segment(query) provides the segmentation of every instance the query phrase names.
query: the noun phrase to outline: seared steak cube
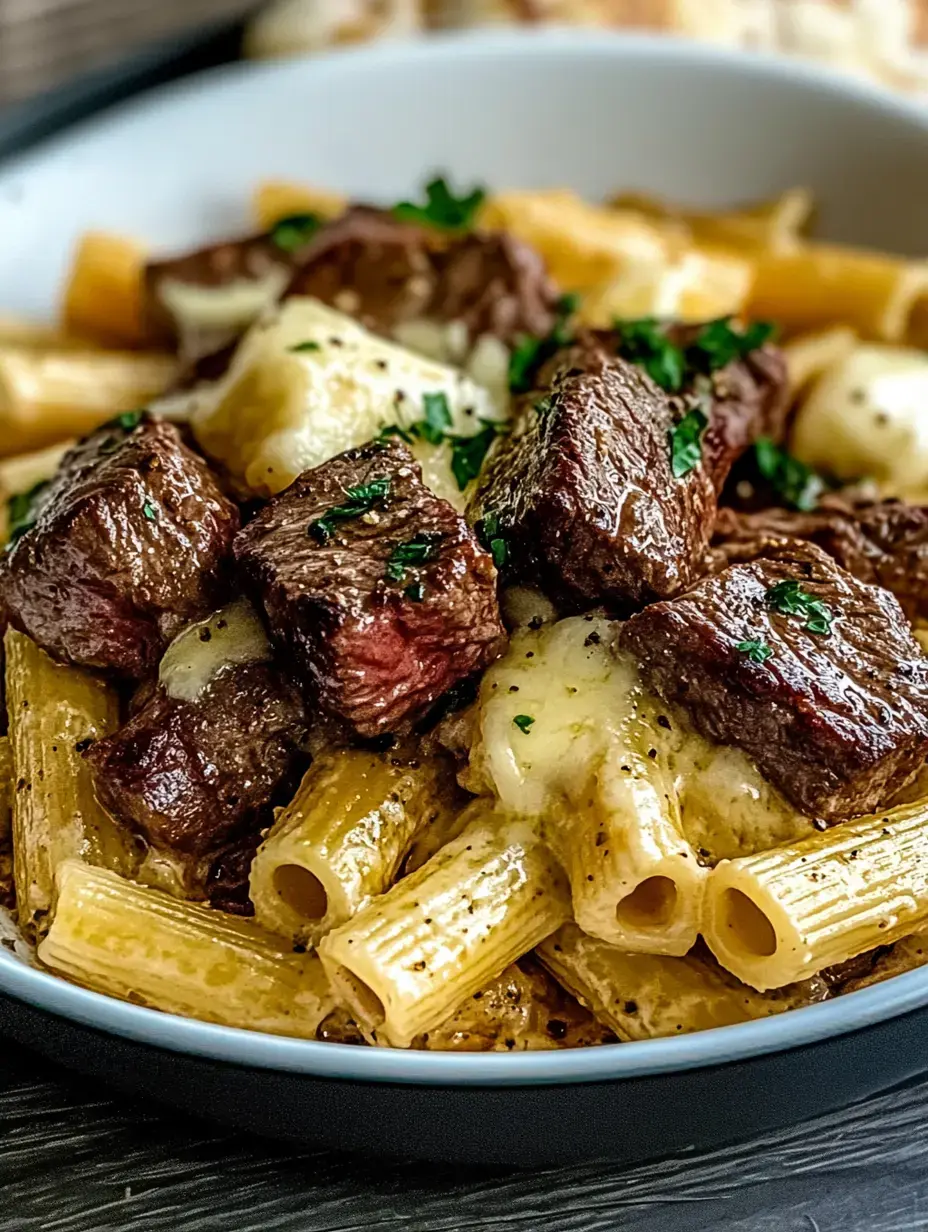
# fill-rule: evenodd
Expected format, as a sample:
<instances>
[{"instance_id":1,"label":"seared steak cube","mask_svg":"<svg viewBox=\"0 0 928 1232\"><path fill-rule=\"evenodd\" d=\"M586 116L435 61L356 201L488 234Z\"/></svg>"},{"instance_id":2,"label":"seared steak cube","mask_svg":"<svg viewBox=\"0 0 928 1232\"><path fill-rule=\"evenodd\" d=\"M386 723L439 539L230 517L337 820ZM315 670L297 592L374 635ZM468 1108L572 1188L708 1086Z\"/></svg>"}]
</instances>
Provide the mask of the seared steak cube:
<instances>
[{"instance_id":1,"label":"seared steak cube","mask_svg":"<svg viewBox=\"0 0 928 1232\"><path fill-rule=\"evenodd\" d=\"M234 837L271 823L270 805L284 802L288 788L295 786L301 766L300 747L306 732L306 717L300 696L271 664L252 662L224 666L193 700L169 696L163 687L153 690L145 703L118 732L93 744L84 756L93 764L97 796L112 813L141 833L152 846L185 856L202 857L217 852Z\"/></svg>"},{"instance_id":2,"label":"seared steak cube","mask_svg":"<svg viewBox=\"0 0 928 1232\"><path fill-rule=\"evenodd\" d=\"M472 233L454 242L436 258L437 284L426 315L443 322L459 321L465 324L470 340L489 333L507 343L512 343L521 335L546 336L553 326L557 291L548 275L543 257L524 242L504 233Z\"/></svg>"},{"instance_id":3,"label":"seared steak cube","mask_svg":"<svg viewBox=\"0 0 928 1232\"><path fill-rule=\"evenodd\" d=\"M365 327L382 334L390 334L399 323L423 316L435 290L436 280L433 257L437 241L426 229L399 221L387 212L364 206L356 206L321 229L301 255L287 295L311 296L357 318Z\"/></svg>"},{"instance_id":4,"label":"seared steak cube","mask_svg":"<svg viewBox=\"0 0 928 1232\"><path fill-rule=\"evenodd\" d=\"M492 455L472 511L475 518L489 519L506 545L506 573L514 580L537 585L564 602L585 606L604 601L625 611L680 592L699 574L716 516L717 497L735 457L778 417L784 383L784 367L777 353L764 350L717 373L701 392L680 398L669 396L641 367L615 354L615 337L590 333L556 354L540 371L537 390L521 403L512 435ZM676 451L689 427L707 421L704 434L690 438L694 452L688 464Z\"/></svg>"},{"instance_id":5,"label":"seared steak cube","mask_svg":"<svg viewBox=\"0 0 928 1232\"><path fill-rule=\"evenodd\" d=\"M402 728L420 716L458 680L486 666L497 655L503 636L496 594L496 573L491 559L453 508L423 485L420 469L404 444L396 441L353 449L304 474L278 496L239 534L235 548L237 561L256 601L263 606L271 632L314 698L365 738Z\"/></svg>"},{"instance_id":6,"label":"seared steak cube","mask_svg":"<svg viewBox=\"0 0 928 1232\"><path fill-rule=\"evenodd\" d=\"M682 597L648 607L625 625L621 643L637 657L645 681L665 700L683 705L698 730L710 740L744 749L771 783L807 815L837 819L872 811L912 777L928 752L928 664L913 637L897 600L882 588L859 582L811 544L772 545L768 554L704 580Z\"/></svg>"},{"instance_id":7,"label":"seared steak cube","mask_svg":"<svg viewBox=\"0 0 928 1232\"><path fill-rule=\"evenodd\" d=\"M403 322L425 318L445 323L461 321L471 341L486 333L510 343L520 333L545 335L551 327L557 293L546 272L543 259L528 245L508 235L473 233L445 242L436 232L398 220L388 212L357 205L321 230L299 259L299 265L287 293L312 296L351 315L376 332L391 335Z\"/></svg>"},{"instance_id":8,"label":"seared steak cube","mask_svg":"<svg viewBox=\"0 0 928 1232\"><path fill-rule=\"evenodd\" d=\"M717 571L729 563L762 554L767 545L787 539L798 539L816 544L859 580L880 585L894 593L910 620L928 617L928 507L910 505L899 501L853 502L836 495L825 497L817 510L800 512L775 507L754 513L740 513L727 507L719 510L712 547L712 565Z\"/></svg>"},{"instance_id":9,"label":"seared steak cube","mask_svg":"<svg viewBox=\"0 0 928 1232\"><path fill-rule=\"evenodd\" d=\"M224 497L205 463L183 445L175 427L165 423L125 416L83 441L65 456L58 474L40 497L34 525L19 537L0 564L0 606L5 607L10 621L57 659L138 678L153 670L167 641L184 625L214 607L239 521L237 508Z\"/></svg>"}]
</instances>

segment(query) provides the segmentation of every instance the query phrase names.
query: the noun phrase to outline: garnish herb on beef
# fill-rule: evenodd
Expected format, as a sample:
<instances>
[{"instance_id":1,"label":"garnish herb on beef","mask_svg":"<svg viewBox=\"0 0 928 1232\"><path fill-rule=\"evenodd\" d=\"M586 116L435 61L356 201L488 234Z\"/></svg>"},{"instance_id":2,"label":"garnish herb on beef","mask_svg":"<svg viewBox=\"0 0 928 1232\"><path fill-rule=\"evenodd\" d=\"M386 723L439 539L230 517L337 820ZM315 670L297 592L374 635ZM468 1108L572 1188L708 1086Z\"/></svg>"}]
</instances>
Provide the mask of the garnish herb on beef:
<instances>
[{"instance_id":1,"label":"garnish herb on beef","mask_svg":"<svg viewBox=\"0 0 928 1232\"><path fill-rule=\"evenodd\" d=\"M826 487L825 481L810 467L793 456L785 449L766 437L762 437L754 445L754 460L760 474L770 485L777 496L786 507L807 513L816 508Z\"/></svg>"},{"instance_id":2,"label":"garnish herb on beef","mask_svg":"<svg viewBox=\"0 0 928 1232\"><path fill-rule=\"evenodd\" d=\"M321 517L310 523L308 530L310 535L320 543L325 545L332 539L337 523L351 520L368 514L387 499L390 493L390 478L381 475L367 483L348 488L345 492L345 499L343 503L332 507Z\"/></svg>"},{"instance_id":3,"label":"garnish herb on beef","mask_svg":"<svg viewBox=\"0 0 928 1232\"><path fill-rule=\"evenodd\" d=\"M496 577L491 558L453 508L424 487L419 469L405 445L394 439L353 449L300 476L291 487L272 500L238 537L235 548L240 572L265 615L272 635L303 682L308 696L366 738L409 727L458 681L485 667L498 653L504 639L496 595ZM358 516L331 523L331 537L323 543L306 534L306 526L323 519L348 490L367 490L379 480L387 480L387 493L369 517ZM415 563L415 576L403 590L385 575L397 551L413 542L430 544L428 558Z\"/></svg>"},{"instance_id":4,"label":"garnish herb on beef","mask_svg":"<svg viewBox=\"0 0 928 1232\"><path fill-rule=\"evenodd\" d=\"M570 344L573 337L571 319L579 307L579 297L572 294L561 295L554 305L554 318L550 332L542 336L525 335L517 340L512 350L509 365L509 384L511 392L515 394L525 393L532 389L541 366L560 349Z\"/></svg>"},{"instance_id":5,"label":"garnish herb on beef","mask_svg":"<svg viewBox=\"0 0 928 1232\"><path fill-rule=\"evenodd\" d=\"M738 652L746 655L753 662L762 665L772 656L773 650L766 642L760 639L749 639L738 644L736 648Z\"/></svg>"},{"instance_id":6,"label":"garnish herb on beef","mask_svg":"<svg viewBox=\"0 0 928 1232\"><path fill-rule=\"evenodd\" d=\"M884 589L859 582L814 546L783 542L749 563L735 565L699 583L678 599L649 606L625 625L621 642L637 657L645 682L666 700L684 706L697 729L707 738L744 749L768 780L809 816L837 819L874 811L914 775L928 753L928 666L896 600ZM760 670L745 644L762 642L771 651ZM781 604L767 601L771 593L792 596ZM832 624L821 611L841 614ZM830 636L820 635L825 623L830 625Z\"/></svg>"},{"instance_id":7,"label":"garnish herb on beef","mask_svg":"<svg viewBox=\"0 0 928 1232\"><path fill-rule=\"evenodd\" d=\"M698 576L715 520L718 495L734 460L761 434L778 429L785 402L786 370L780 353L766 348L709 377L699 377L699 390L678 397L667 394L637 365L616 355L616 335L585 332L542 367L536 379L537 389L517 406L511 435L492 453L470 510L483 524L484 542L504 538L506 578L542 589L553 598L577 606L606 602L624 611L680 591ZM675 327L670 334L683 342L700 327ZM503 533L487 536L486 520L492 513ZM544 415L535 410L539 399L547 400Z\"/></svg>"},{"instance_id":8,"label":"garnish herb on beef","mask_svg":"<svg viewBox=\"0 0 928 1232\"><path fill-rule=\"evenodd\" d=\"M461 231L472 227L486 196L485 189L478 186L462 196L456 196L443 176L437 177L425 185L425 204L402 201L392 208L394 216L404 222L410 222L448 231Z\"/></svg>"},{"instance_id":9,"label":"garnish herb on beef","mask_svg":"<svg viewBox=\"0 0 928 1232\"><path fill-rule=\"evenodd\" d=\"M769 608L786 615L803 617L805 628L812 633L827 635L831 633L834 612L827 604L811 595L798 580L783 580L774 586L766 593L765 600Z\"/></svg>"},{"instance_id":10,"label":"garnish herb on beef","mask_svg":"<svg viewBox=\"0 0 928 1232\"><path fill-rule=\"evenodd\" d=\"M638 320L616 321L614 327L618 337L618 353L646 370L653 381L668 393L678 393L698 375L709 375L747 357L770 342L776 332L772 324L755 322L742 332L731 325L731 317L710 322L703 326L684 343L668 332L668 324L651 317Z\"/></svg>"},{"instance_id":11,"label":"garnish herb on beef","mask_svg":"<svg viewBox=\"0 0 928 1232\"><path fill-rule=\"evenodd\" d=\"M186 623L201 616L220 602L227 583L226 564L239 523L238 510L225 498L204 461L182 444L177 429L168 423L126 418L125 423L106 426L66 453L56 477L35 497L29 520L0 563L0 606L5 608L11 622L57 659L138 679L152 671L169 639Z\"/></svg>"},{"instance_id":12,"label":"garnish herb on beef","mask_svg":"<svg viewBox=\"0 0 928 1232\"><path fill-rule=\"evenodd\" d=\"M762 554L770 544L798 538L815 544L861 581L878 584L895 594L910 620L928 619L928 507L905 504L898 501L856 502L835 494L825 496L816 510L804 513L771 508L752 513L741 513L725 507L719 511L711 552L711 567L717 571L732 563Z\"/></svg>"},{"instance_id":13,"label":"garnish herb on beef","mask_svg":"<svg viewBox=\"0 0 928 1232\"><path fill-rule=\"evenodd\" d=\"M282 217L270 228L269 237L276 246L287 253L294 253L309 243L324 224L324 220L318 215L307 212Z\"/></svg>"},{"instance_id":14,"label":"garnish herb on beef","mask_svg":"<svg viewBox=\"0 0 928 1232\"><path fill-rule=\"evenodd\" d=\"M391 552L386 564L385 577L391 581L403 581L410 567L426 563L438 556L442 539L441 533L420 532L407 542L397 544Z\"/></svg>"},{"instance_id":15,"label":"garnish herb on beef","mask_svg":"<svg viewBox=\"0 0 928 1232\"><path fill-rule=\"evenodd\" d=\"M697 407L687 413L680 422L669 431L671 454L671 468L675 478L683 478L698 466L702 458L702 437L708 424L707 416Z\"/></svg>"}]
</instances>

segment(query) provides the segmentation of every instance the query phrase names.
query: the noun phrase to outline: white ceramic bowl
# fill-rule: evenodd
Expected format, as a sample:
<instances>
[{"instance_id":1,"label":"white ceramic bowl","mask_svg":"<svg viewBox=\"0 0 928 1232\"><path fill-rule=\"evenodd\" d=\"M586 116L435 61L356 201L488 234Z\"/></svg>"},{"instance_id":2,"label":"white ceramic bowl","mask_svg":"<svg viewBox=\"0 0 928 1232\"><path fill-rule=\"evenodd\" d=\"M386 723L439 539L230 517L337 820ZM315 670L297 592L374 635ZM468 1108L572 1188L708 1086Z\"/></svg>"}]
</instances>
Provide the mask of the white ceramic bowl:
<instances>
[{"instance_id":1,"label":"white ceramic bowl","mask_svg":"<svg viewBox=\"0 0 928 1232\"><path fill-rule=\"evenodd\" d=\"M150 95L51 141L0 169L0 310L51 315L73 241L84 228L105 228L149 238L155 245L186 246L247 227L249 192L262 177L286 177L389 201L409 194L431 170L447 169L462 185L476 179L496 186L570 185L595 199L614 189L641 189L700 205L726 205L801 184L813 189L821 205L821 230L832 237L923 255L928 249L928 114L916 105L809 67L666 41L567 31L493 33L406 46L385 44L308 61L228 67ZM607 1083L620 1104L651 1084L666 1127L651 1136L658 1146L679 1144L670 1127L684 1071L712 1072L715 1092L735 1059L745 1063L725 1098L757 1127L778 1119L761 1057L791 1049L832 1049L855 1031L877 1030L928 1004L928 968L833 1002L767 1020L694 1036L567 1053L476 1055L388 1052L285 1040L178 1019L96 996L26 966L0 951L0 989L53 1015L166 1050L251 1068L246 1103L271 1099L271 1073L453 1087ZM811 1100L815 1082L790 1095L790 1111L815 1110L914 1073L921 1062L902 1047L908 1027L899 1026L892 1063L866 1061L850 1086L846 1071ZM488 1127L463 1154L507 1159L508 1129ZM581 1110L571 1141L587 1154L610 1137ZM549 1146L557 1140L562 1114L544 1105L531 1113ZM357 1146L334 1112L325 1131ZM7 1001L1 1022L21 1035L26 1031ZM113 1064L91 1066L83 1043L73 1063L111 1073ZM565 1158L565 1148L541 1146L532 1157ZM641 1154L622 1136L610 1148ZM454 1134L446 1145L422 1153L454 1154ZM296 1137L314 1136L302 1121ZM350 1123L371 1115L365 1104Z\"/></svg>"}]
</instances>

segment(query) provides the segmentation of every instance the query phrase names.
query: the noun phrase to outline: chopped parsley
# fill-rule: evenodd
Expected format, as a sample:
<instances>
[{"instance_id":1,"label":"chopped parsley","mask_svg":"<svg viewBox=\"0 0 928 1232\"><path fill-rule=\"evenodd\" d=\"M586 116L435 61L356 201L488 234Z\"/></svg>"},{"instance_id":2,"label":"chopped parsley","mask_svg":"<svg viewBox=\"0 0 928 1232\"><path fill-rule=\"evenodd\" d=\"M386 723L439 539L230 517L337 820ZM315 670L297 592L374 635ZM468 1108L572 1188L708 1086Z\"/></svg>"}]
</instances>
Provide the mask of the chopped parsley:
<instances>
[{"instance_id":1,"label":"chopped parsley","mask_svg":"<svg viewBox=\"0 0 928 1232\"><path fill-rule=\"evenodd\" d=\"M391 485L389 477L380 477L369 483L349 488L345 493L346 499L343 504L330 508L324 516L310 523L307 533L322 545L327 544L333 536L336 523L351 520L370 512L374 506L383 502L389 495Z\"/></svg>"},{"instance_id":2,"label":"chopped parsley","mask_svg":"<svg viewBox=\"0 0 928 1232\"><path fill-rule=\"evenodd\" d=\"M423 403L425 419L412 426L412 432L432 444L441 444L452 425L452 417L446 394L440 391L423 394Z\"/></svg>"},{"instance_id":3,"label":"chopped parsley","mask_svg":"<svg viewBox=\"0 0 928 1232\"><path fill-rule=\"evenodd\" d=\"M683 350L669 340L661 323L655 318L644 318L639 320L615 321L615 327L620 336L618 351L619 355L645 370L654 382L667 392L676 393L683 388L686 378L686 357Z\"/></svg>"},{"instance_id":4,"label":"chopped parsley","mask_svg":"<svg viewBox=\"0 0 928 1232\"><path fill-rule=\"evenodd\" d=\"M132 431L138 426L145 414L145 408L135 410L122 413L112 418L103 425L104 428L111 429L119 428L128 433Z\"/></svg>"},{"instance_id":5,"label":"chopped parsley","mask_svg":"<svg viewBox=\"0 0 928 1232\"><path fill-rule=\"evenodd\" d=\"M316 352L321 350L321 346L318 342L311 340L307 340L288 347L288 351L295 353L299 353Z\"/></svg>"},{"instance_id":6,"label":"chopped parsley","mask_svg":"<svg viewBox=\"0 0 928 1232\"><path fill-rule=\"evenodd\" d=\"M704 327L686 352L689 365L707 374L719 370L761 348L776 335L776 327L768 322L754 322L741 332L732 326L730 316L709 323Z\"/></svg>"},{"instance_id":7,"label":"chopped parsley","mask_svg":"<svg viewBox=\"0 0 928 1232\"><path fill-rule=\"evenodd\" d=\"M544 337L522 336L516 343L511 353L508 374L510 390L514 393L525 393L532 389L539 367L560 348L569 344L573 336L571 321L579 306L579 297L575 294L565 294L558 299L555 306L555 319L551 332Z\"/></svg>"},{"instance_id":8,"label":"chopped parsley","mask_svg":"<svg viewBox=\"0 0 928 1232\"><path fill-rule=\"evenodd\" d=\"M403 428L396 424L383 426L378 434L376 440L382 443L386 443L390 438L397 437L408 444L412 444L414 440L414 436L412 432Z\"/></svg>"},{"instance_id":9,"label":"chopped parsley","mask_svg":"<svg viewBox=\"0 0 928 1232\"><path fill-rule=\"evenodd\" d=\"M513 717L513 722L524 734L528 734L529 730L535 722L534 717L521 714Z\"/></svg>"},{"instance_id":10,"label":"chopped parsley","mask_svg":"<svg viewBox=\"0 0 928 1232\"><path fill-rule=\"evenodd\" d=\"M425 586L420 582L416 582L405 587L403 594L413 602L422 602L425 597Z\"/></svg>"},{"instance_id":11,"label":"chopped parsley","mask_svg":"<svg viewBox=\"0 0 928 1232\"><path fill-rule=\"evenodd\" d=\"M323 224L323 220L316 214L305 212L286 216L277 221L270 230L269 237L277 247L288 253L293 253L309 242Z\"/></svg>"},{"instance_id":12,"label":"chopped parsley","mask_svg":"<svg viewBox=\"0 0 928 1232\"><path fill-rule=\"evenodd\" d=\"M677 478L683 478L699 465L702 455L702 436L708 424L707 416L697 408L693 408L683 418L669 433L671 449L671 463L673 475Z\"/></svg>"},{"instance_id":13,"label":"chopped parsley","mask_svg":"<svg viewBox=\"0 0 928 1232\"><path fill-rule=\"evenodd\" d=\"M695 375L710 375L761 347L775 335L775 327L769 323L755 322L742 332L732 325L730 316L707 323L686 347L680 347L668 337L664 326L657 318L649 317L636 320L616 320L613 325L619 335L618 353L645 370L655 383L669 393L679 393Z\"/></svg>"},{"instance_id":14,"label":"chopped parsley","mask_svg":"<svg viewBox=\"0 0 928 1232\"><path fill-rule=\"evenodd\" d=\"M824 479L809 466L795 458L784 449L776 445L770 438L759 438L754 447L754 457L758 470L763 478L768 481L786 506L804 512L812 511L817 507L820 497L826 486Z\"/></svg>"},{"instance_id":15,"label":"chopped parsley","mask_svg":"<svg viewBox=\"0 0 928 1232\"><path fill-rule=\"evenodd\" d=\"M490 552L497 569L502 569L508 559L508 547L501 528L499 515L494 512L489 512L477 521L474 528L478 539L485 548Z\"/></svg>"},{"instance_id":16,"label":"chopped parsley","mask_svg":"<svg viewBox=\"0 0 928 1232\"><path fill-rule=\"evenodd\" d=\"M397 544L391 552L386 565L385 575L388 580L398 582L403 581L408 568L429 562L437 557L444 536L438 532L420 532L407 542Z\"/></svg>"},{"instance_id":17,"label":"chopped parsley","mask_svg":"<svg viewBox=\"0 0 928 1232\"><path fill-rule=\"evenodd\" d=\"M753 662L762 665L773 655L773 650L763 639L751 639L739 643L736 648L738 652L744 654Z\"/></svg>"},{"instance_id":18,"label":"chopped parsley","mask_svg":"<svg viewBox=\"0 0 928 1232\"><path fill-rule=\"evenodd\" d=\"M481 431L472 436L467 437L457 436L450 438L452 451L451 468L459 488L462 492L471 481L479 475L488 451L495 439L506 431L505 426L490 421L482 420L483 427Z\"/></svg>"},{"instance_id":19,"label":"chopped parsley","mask_svg":"<svg viewBox=\"0 0 928 1232\"><path fill-rule=\"evenodd\" d=\"M829 606L806 591L800 582L793 580L784 580L768 590L765 597L767 606L784 615L805 617L805 628L810 632L826 636L831 633L834 614Z\"/></svg>"},{"instance_id":20,"label":"chopped parsley","mask_svg":"<svg viewBox=\"0 0 928 1232\"><path fill-rule=\"evenodd\" d=\"M37 498L48 485L49 481L44 480L35 484L32 488L25 492L13 494L10 498L7 505L8 517L8 548L35 526L35 515Z\"/></svg>"},{"instance_id":21,"label":"chopped parsley","mask_svg":"<svg viewBox=\"0 0 928 1232\"><path fill-rule=\"evenodd\" d=\"M463 196L455 196L445 177L437 177L425 185L425 204L403 201L399 203L391 211L397 219L433 227L441 230L458 231L468 230L473 226L476 216L486 197L485 189L477 186Z\"/></svg>"},{"instance_id":22,"label":"chopped parsley","mask_svg":"<svg viewBox=\"0 0 928 1232\"><path fill-rule=\"evenodd\" d=\"M146 501L142 507L142 511L145 518L151 521L157 521L157 508L152 502Z\"/></svg>"}]
</instances>

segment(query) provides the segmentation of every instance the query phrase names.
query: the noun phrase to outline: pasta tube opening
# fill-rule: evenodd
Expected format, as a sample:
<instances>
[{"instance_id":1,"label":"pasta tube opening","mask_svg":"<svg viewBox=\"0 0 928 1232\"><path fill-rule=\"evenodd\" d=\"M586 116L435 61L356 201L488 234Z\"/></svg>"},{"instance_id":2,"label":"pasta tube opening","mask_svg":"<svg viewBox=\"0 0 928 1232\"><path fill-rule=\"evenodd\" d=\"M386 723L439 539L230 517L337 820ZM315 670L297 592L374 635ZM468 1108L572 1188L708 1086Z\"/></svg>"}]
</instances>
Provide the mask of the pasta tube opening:
<instances>
[{"instance_id":1,"label":"pasta tube opening","mask_svg":"<svg viewBox=\"0 0 928 1232\"><path fill-rule=\"evenodd\" d=\"M309 870L297 864L282 864L275 869L273 875L274 888L284 905L297 915L308 921L321 921L328 911L328 897L325 887L319 878Z\"/></svg>"},{"instance_id":2,"label":"pasta tube opening","mask_svg":"<svg viewBox=\"0 0 928 1232\"><path fill-rule=\"evenodd\" d=\"M636 928L664 927L670 922L676 909L678 896L676 884L669 876L652 876L639 883L634 890L619 901L616 910L616 918L620 925Z\"/></svg>"},{"instance_id":3,"label":"pasta tube opening","mask_svg":"<svg viewBox=\"0 0 928 1232\"><path fill-rule=\"evenodd\" d=\"M744 982L761 991L782 987L879 947L889 945L918 930L928 919L928 806L924 801L841 824L825 832L757 854L720 863L709 875L702 933L719 962Z\"/></svg>"}]
</instances>

